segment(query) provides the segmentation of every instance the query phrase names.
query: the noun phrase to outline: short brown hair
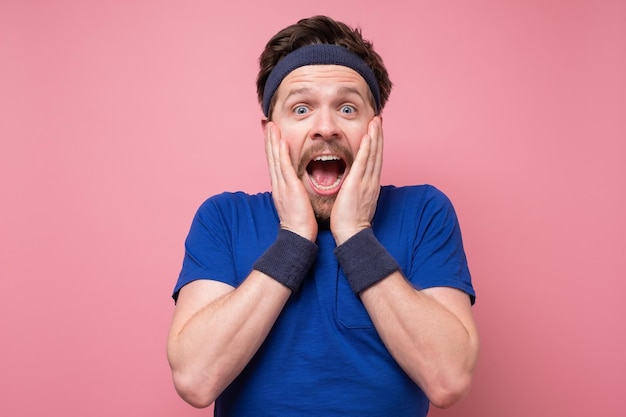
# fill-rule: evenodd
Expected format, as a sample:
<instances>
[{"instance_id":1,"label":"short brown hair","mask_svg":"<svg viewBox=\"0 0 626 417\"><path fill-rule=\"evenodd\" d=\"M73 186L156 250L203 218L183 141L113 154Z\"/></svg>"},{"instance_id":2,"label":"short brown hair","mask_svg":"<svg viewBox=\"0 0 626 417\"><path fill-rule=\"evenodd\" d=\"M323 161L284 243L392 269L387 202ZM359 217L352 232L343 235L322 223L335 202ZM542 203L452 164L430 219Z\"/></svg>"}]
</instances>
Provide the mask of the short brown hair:
<instances>
[{"instance_id":1,"label":"short brown hair","mask_svg":"<svg viewBox=\"0 0 626 417\"><path fill-rule=\"evenodd\" d=\"M359 56L372 70L378 82L380 90L380 106L382 111L388 99L393 85L389 78L388 74L381 57L373 48L373 44L362 37L360 28L352 28L344 23L336 21L329 17L320 15L299 20L296 24L288 26L280 31L269 40L259 58L259 72L256 80L258 101L262 103L266 83L270 73L280 60L293 51L303 46L315 44L332 44L342 46Z\"/></svg>"}]
</instances>

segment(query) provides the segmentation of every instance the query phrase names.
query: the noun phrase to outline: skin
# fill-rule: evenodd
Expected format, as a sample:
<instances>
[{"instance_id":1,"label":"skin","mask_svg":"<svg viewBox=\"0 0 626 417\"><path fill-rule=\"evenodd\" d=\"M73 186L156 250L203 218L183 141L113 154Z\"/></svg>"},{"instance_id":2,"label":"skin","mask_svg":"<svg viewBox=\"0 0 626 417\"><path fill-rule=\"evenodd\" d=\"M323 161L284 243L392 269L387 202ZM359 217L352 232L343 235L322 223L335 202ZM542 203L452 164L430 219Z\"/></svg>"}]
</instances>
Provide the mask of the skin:
<instances>
[{"instance_id":1,"label":"skin","mask_svg":"<svg viewBox=\"0 0 626 417\"><path fill-rule=\"evenodd\" d=\"M274 201L276 205L282 227L314 241L317 234L317 220L330 221L331 230L338 244L364 228L369 227L375 211L380 188L380 175L382 167L382 120L376 116L369 99L369 88L361 76L347 67L331 65L298 67L285 78L278 89L271 122L262 121L266 136L266 151ZM317 155L336 155L346 162L345 180L331 193L317 189L310 180L305 169L311 160Z\"/></svg>"},{"instance_id":2,"label":"skin","mask_svg":"<svg viewBox=\"0 0 626 417\"><path fill-rule=\"evenodd\" d=\"M302 67L289 74L279 86L271 119L262 121L273 198L280 220L280 226L315 242L320 224L328 224L337 244L341 244L361 230L370 226L379 196L383 149L382 119L374 113L366 83L357 73L347 67L319 65ZM175 386L181 397L196 407L207 407L232 382L250 360L268 334L290 295L289 289L261 272L253 271L237 289L216 281L200 280L189 283L180 291L168 339L168 356ZM455 289L440 287L417 291L398 271L358 294L387 348L402 368L422 389L435 406L448 407L467 394L478 353L478 337L467 295ZM321 189L311 182L305 168L311 159L321 154L339 156L347 163L344 178L334 189Z\"/></svg>"}]
</instances>

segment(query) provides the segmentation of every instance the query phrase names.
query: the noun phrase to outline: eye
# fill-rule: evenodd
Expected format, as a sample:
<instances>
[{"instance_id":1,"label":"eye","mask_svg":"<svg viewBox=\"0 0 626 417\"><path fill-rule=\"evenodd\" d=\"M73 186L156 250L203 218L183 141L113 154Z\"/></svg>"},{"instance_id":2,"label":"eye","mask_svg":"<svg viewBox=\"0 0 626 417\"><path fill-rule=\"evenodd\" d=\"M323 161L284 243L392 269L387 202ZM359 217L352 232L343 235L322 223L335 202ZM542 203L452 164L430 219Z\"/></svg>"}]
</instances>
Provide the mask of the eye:
<instances>
[{"instance_id":1,"label":"eye","mask_svg":"<svg viewBox=\"0 0 626 417\"><path fill-rule=\"evenodd\" d=\"M308 109L306 106L300 105L301 106L297 106L294 110L294 113L298 115L302 115L308 113Z\"/></svg>"},{"instance_id":2,"label":"eye","mask_svg":"<svg viewBox=\"0 0 626 417\"><path fill-rule=\"evenodd\" d=\"M354 113L356 111L354 107L349 105L345 105L341 107L340 110L341 113L350 114Z\"/></svg>"}]
</instances>

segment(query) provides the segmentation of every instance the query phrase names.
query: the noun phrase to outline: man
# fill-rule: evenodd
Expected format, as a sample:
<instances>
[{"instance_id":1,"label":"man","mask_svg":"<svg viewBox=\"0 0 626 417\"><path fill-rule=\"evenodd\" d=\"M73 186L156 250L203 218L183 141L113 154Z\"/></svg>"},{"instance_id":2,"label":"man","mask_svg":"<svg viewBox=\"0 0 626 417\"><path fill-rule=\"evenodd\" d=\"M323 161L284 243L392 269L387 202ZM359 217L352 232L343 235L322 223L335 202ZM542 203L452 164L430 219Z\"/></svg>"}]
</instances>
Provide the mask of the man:
<instances>
[{"instance_id":1,"label":"man","mask_svg":"<svg viewBox=\"0 0 626 417\"><path fill-rule=\"evenodd\" d=\"M226 193L209 198L196 213L187 241L183 267L174 291L176 306L168 342L168 357L177 391L188 403L201 408L214 402L216 416L298 415L329 416L426 416L430 402L439 407L449 407L468 391L478 349L478 337L471 311L474 295L455 213L447 197L431 186L396 187L380 185L383 148L382 111L392 87L381 58L355 28L319 15L283 29L270 40L260 58L260 72L257 80L258 96L266 118L262 122L272 191L260 194Z\"/></svg>"}]
</instances>

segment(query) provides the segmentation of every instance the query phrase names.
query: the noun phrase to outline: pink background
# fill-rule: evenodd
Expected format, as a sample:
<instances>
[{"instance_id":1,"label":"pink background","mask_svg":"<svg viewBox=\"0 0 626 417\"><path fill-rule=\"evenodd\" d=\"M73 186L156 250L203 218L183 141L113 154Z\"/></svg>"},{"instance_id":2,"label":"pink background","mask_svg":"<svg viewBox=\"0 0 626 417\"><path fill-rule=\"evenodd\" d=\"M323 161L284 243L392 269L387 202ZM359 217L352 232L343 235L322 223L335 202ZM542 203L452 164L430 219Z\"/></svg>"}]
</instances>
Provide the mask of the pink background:
<instances>
[{"instance_id":1,"label":"pink background","mask_svg":"<svg viewBox=\"0 0 626 417\"><path fill-rule=\"evenodd\" d=\"M392 184L433 183L449 195L458 210L478 297L474 312L482 335L482 351L472 391L455 409L432 412L432 416L623 416L626 357L626 5L624 1L384 1L365 6L363 1L227 1L217 6L208 1L5 1L0 1L0 272L3 298L0 304L0 415L5 416L174 416L210 415L184 404L173 391L165 355L165 339L174 304L169 297L181 264L184 239L196 208L206 197L224 190L263 191L268 185L254 84L257 57L267 39L277 30L301 17L324 13L361 27L384 57L396 86L385 114L386 160L383 182Z\"/></svg>"}]
</instances>

